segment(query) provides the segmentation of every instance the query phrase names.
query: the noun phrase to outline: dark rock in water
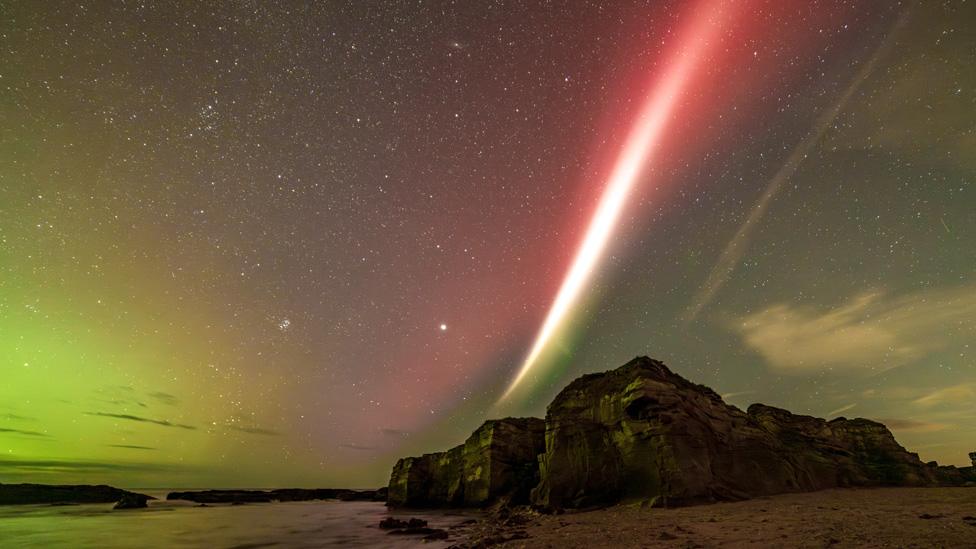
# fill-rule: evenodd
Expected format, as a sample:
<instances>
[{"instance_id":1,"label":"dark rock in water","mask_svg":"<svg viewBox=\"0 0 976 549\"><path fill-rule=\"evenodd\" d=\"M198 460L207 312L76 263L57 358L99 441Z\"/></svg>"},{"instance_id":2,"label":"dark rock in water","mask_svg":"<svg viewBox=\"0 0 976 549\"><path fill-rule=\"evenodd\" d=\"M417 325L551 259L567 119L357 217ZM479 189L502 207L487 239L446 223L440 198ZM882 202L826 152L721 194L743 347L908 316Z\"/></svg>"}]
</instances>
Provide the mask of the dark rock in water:
<instances>
[{"instance_id":1,"label":"dark rock in water","mask_svg":"<svg viewBox=\"0 0 976 549\"><path fill-rule=\"evenodd\" d=\"M148 507L148 501L151 497L139 494L126 494L119 500L113 508L117 510L145 508Z\"/></svg>"},{"instance_id":2,"label":"dark rock in water","mask_svg":"<svg viewBox=\"0 0 976 549\"><path fill-rule=\"evenodd\" d=\"M205 490L207 491L183 492L174 492L167 494L166 500L186 500L198 503L242 503L246 502L255 503L268 503L272 501L270 494L264 491L228 490Z\"/></svg>"},{"instance_id":3,"label":"dark rock in water","mask_svg":"<svg viewBox=\"0 0 976 549\"><path fill-rule=\"evenodd\" d=\"M829 421L759 404L751 405L746 412L727 404L710 388L689 382L658 361L641 356L616 370L582 376L561 391L547 409L543 448L538 439L543 429L536 418L488 421L462 445L447 451L398 461L390 478L389 504L411 506L446 505L483 506L496 500L522 501L527 487L532 485L531 502L543 509L577 508L643 500L647 506L664 507L837 487L964 485L976 481L976 468L928 465L899 445L885 425L870 420L839 418Z\"/></svg>"},{"instance_id":4,"label":"dark rock in water","mask_svg":"<svg viewBox=\"0 0 976 549\"><path fill-rule=\"evenodd\" d=\"M115 503L126 497L135 497L149 499L155 499L151 497L104 485L54 485L32 484L0 484L0 505L33 504L70 504L93 503Z\"/></svg>"},{"instance_id":5,"label":"dark rock in water","mask_svg":"<svg viewBox=\"0 0 976 549\"><path fill-rule=\"evenodd\" d=\"M423 535L425 539L430 540L445 539L449 536L445 530L426 527L408 527L401 529L393 530L388 533L391 535Z\"/></svg>"},{"instance_id":6,"label":"dark rock in water","mask_svg":"<svg viewBox=\"0 0 976 549\"><path fill-rule=\"evenodd\" d=\"M387 502L393 506L485 506L502 497L515 502L527 502L530 489L539 482L537 455L544 450L545 422L536 418L508 418L486 422L461 445L447 451L399 460L392 471Z\"/></svg>"},{"instance_id":7,"label":"dark rock in water","mask_svg":"<svg viewBox=\"0 0 976 549\"><path fill-rule=\"evenodd\" d=\"M382 529L393 529L416 528L427 527L428 521L416 518L411 518L406 521L392 517L388 517L380 521L379 526Z\"/></svg>"},{"instance_id":8,"label":"dark rock in water","mask_svg":"<svg viewBox=\"0 0 976 549\"><path fill-rule=\"evenodd\" d=\"M185 500L200 503L258 503L323 500L336 499L344 501L386 501L386 488L376 490L326 489L277 489L268 491L254 490L216 490L177 492L167 494L167 500Z\"/></svg>"},{"instance_id":9,"label":"dark rock in water","mask_svg":"<svg viewBox=\"0 0 976 549\"><path fill-rule=\"evenodd\" d=\"M435 529L423 537L423 540L426 541L443 540L448 539L449 535L447 531L442 529Z\"/></svg>"}]
</instances>

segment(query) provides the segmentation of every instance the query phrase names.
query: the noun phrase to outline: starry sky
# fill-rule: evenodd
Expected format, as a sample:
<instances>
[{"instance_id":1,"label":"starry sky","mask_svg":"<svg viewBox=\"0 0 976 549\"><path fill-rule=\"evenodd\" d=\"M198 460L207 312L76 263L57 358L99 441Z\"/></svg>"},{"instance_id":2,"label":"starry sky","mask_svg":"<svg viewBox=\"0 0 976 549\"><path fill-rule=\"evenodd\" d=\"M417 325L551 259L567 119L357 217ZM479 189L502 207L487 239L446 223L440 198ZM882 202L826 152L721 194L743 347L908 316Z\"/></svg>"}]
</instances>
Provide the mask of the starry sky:
<instances>
[{"instance_id":1,"label":"starry sky","mask_svg":"<svg viewBox=\"0 0 976 549\"><path fill-rule=\"evenodd\" d=\"M131 487L379 486L397 457L455 446L487 417L542 414L555 392L580 374L611 369L640 354L661 359L686 378L709 385L738 407L760 402L822 417L865 417L883 421L922 459L963 465L976 437L976 32L974 2L717 0L435 1L226 2L5 2L0 9L0 481L104 482ZM575 258L642 105L696 42L701 53L677 94L592 273L537 361L506 399Z\"/></svg>"}]
</instances>

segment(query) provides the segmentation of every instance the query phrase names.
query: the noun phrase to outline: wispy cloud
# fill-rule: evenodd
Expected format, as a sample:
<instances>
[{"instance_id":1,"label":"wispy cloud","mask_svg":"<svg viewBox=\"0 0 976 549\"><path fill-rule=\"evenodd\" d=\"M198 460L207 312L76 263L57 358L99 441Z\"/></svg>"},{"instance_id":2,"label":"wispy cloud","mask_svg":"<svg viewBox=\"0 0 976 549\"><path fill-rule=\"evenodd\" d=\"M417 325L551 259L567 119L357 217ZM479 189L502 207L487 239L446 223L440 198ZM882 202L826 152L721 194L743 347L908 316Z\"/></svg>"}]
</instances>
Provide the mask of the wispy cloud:
<instances>
[{"instance_id":1,"label":"wispy cloud","mask_svg":"<svg viewBox=\"0 0 976 549\"><path fill-rule=\"evenodd\" d=\"M0 427L0 433L5 433L21 435L25 436L38 437L45 437L49 439L50 435L36 431L11 428Z\"/></svg>"},{"instance_id":2,"label":"wispy cloud","mask_svg":"<svg viewBox=\"0 0 976 549\"><path fill-rule=\"evenodd\" d=\"M166 471L183 467L160 464L129 463L121 462L102 462L49 459L8 459L0 458L0 466L4 471L19 472L41 472L46 473L69 472L87 472L85 473L119 471L123 472L142 471Z\"/></svg>"},{"instance_id":3,"label":"wispy cloud","mask_svg":"<svg viewBox=\"0 0 976 549\"><path fill-rule=\"evenodd\" d=\"M827 370L852 371L881 371L901 365L946 347L956 338L969 341L976 332L976 285L944 289L927 290L899 297L892 297L881 291L868 292L855 296L839 306L825 311L814 307L782 303L773 305L761 311L741 317L731 324L731 328L742 336L746 344L762 356L771 368L781 373L804 374Z\"/></svg>"},{"instance_id":4,"label":"wispy cloud","mask_svg":"<svg viewBox=\"0 0 976 549\"><path fill-rule=\"evenodd\" d=\"M976 383L964 383L936 390L914 400L913 403L921 407L926 408L947 404L972 403L976 401Z\"/></svg>"},{"instance_id":5,"label":"wispy cloud","mask_svg":"<svg viewBox=\"0 0 976 549\"><path fill-rule=\"evenodd\" d=\"M750 390L745 391L731 392L720 395L721 398L726 401L730 399L736 398L740 396L750 395L751 394L755 394L756 391Z\"/></svg>"},{"instance_id":6,"label":"wispy cloud","mask_svg":"<svg viewBox=\"0 0 976 549\"><path fill-rule=\"evenodd\" d=\"M157 391L148 393L148 396L156 400L161 403L169 405L177 405L179 402L179 398L172 394L160 391Z\"/></svg>"},{"instance_id":7,"label":"wispy cloud","mask_svg":"<svg viewBox=\"0 0 976 549\"><path fill-rule=\"evenodd\" d=\"M33 417L20 415L11 413L4 414L0 414L0 419L4 419L12 421L36 421L37 418Z\"/></svg>"},{"instance_id":8,"label":"wispy cloud","mask_svg":"<svg viewBox=\"0 0 976 549\"><path fill-rule=\"evenodd\" d=\"M340 447L353 450L362 451L373 451L377 449L375 447L356 444L354 443L348 443L344 444L340 444Z\"/></svg>"},{"instance_id":9,"label":"wispy cloud","mask_svg":"<svg viewBox=\"0 0 976 549\"><path fill-rule=\"evenodd\" d=\"M137 445L119 444L109 444L108 447L127 449L144 450L157 450L157 448Z\"/></svg>"},{"instance_id":10,"label":"wispy cloud","mask_svg":"<svg viewBox=\"0 0 976 549\"><path fill-rule=\"evenodd\" d=\"M251 426L228 425L229 428L241 432L249 434L253 434L271 436L281 436L280 432L273 430L259 427Z\"/></svg>"},{"instance_id":11,"label":"wispy cloud","mask_svg":"<svg viewBox=\"0 0 976 549\"><path fill-rule=\"evenodd\" d=\"M831 411L826 414L826 417L833 417L838 415L844 412L852 409L856 407L856 403L852 403L841 407Z\"/></svg>"},{"instance_id":12,"label":"wispy cloud","mask_svg":"<svg viewBox=\"0 0 976 549\"><path fill-rule=\"evenodd\" d=\"M390 428L381 428L380 431L383 435L394 437L404 437L410 434L406 431Z\"/></svg>"},{"instance_id":13,"label":"wispy cloud","mask_svg":"<svg viewBox=\"0 0 976 549\"><path fill-rule=\"evenodd\" d=\"M736 233L723 250L703 285L694 296L691 303L682 315L682 320L686 325L695 320L704 308L711 303L718 291L726 284L745 253L752 233L770 208L772 201L824 136L828 130L832 128L835 120L871 73L881 58L885 56L894 43L894 37L906 23L906 14L902 13L888 33L885 39L862 65L843 92L831 106L820 113L809 132L794 148L784 163L769 181L763 193L754 205L745 220Z\"/></svg>"},{"instance_id":14,"label":"wispy cloud","mask_svg":"<svg viewBox=\"0 0 976 549\"><path fill-rule=\"evenodd\" d=\"M932 432L944 430L950 426L947 424L909 419L887 418L879 418L878 421L884 424L889 428L896 431Z\"/></svg>"},{"instance_id":15,"label":"wispy cloud","mask_svg":"<svg viewBox=\"0 0 976 549\"><path fill-rule=\"evenodd\" d=\"M88 412L87 415L105 417L152 424L169 427L191 430L196 430L196 427L189 425L171 422L167 420L152 419L128 414L120 414L101 412Z\"/></svg>"}]
</instances>

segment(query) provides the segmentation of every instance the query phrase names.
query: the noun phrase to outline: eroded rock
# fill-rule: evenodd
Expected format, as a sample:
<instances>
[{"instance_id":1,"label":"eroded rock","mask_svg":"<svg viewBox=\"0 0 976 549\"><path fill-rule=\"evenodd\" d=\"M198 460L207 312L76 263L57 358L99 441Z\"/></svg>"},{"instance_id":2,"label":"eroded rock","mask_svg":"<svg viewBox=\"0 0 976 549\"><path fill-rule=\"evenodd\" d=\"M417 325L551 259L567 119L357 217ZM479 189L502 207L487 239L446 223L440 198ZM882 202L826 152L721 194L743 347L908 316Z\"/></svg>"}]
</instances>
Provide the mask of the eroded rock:
<instances>
[{"instance_id":1,"label":"eroded rock","mask_svg":"<svg viewBox=\"0 0 976 549\"><path fill-rule=\"evenodd\" d=\"M663 363L641 356L615 370L579 377L559 393L547 409L543 438L542 420L530 418L487 421L465 443L446 452L401 459L394 468L389 488L390 505L484 506L495 501L523 502L528 488L534 486L528 499L536 506L555 511L632 501L651 507L665 507L838 487L966 485L976 481L976 467L955 467L921 462L917 454L906 451L883 424L865 419L836 418L830 421L756 403L744 411L725 403L712 389L693 383L670 371Z\"/></svg>"},{"instance_id":2,"label":"eroded rock","mask_svg":"<svg viewBox=\"0 0 976 549\"><path fill-rule=\"evenodd\" d=\"M544 421L537 418L507 418L485 422L461 445L447 451L402 459L397 462L391 475L388 493L388 504L395 506L484 506L501 498L517 502L528 502L529 490L539 482L537 457L544 449Z\"/></svg>"}]
</instances>

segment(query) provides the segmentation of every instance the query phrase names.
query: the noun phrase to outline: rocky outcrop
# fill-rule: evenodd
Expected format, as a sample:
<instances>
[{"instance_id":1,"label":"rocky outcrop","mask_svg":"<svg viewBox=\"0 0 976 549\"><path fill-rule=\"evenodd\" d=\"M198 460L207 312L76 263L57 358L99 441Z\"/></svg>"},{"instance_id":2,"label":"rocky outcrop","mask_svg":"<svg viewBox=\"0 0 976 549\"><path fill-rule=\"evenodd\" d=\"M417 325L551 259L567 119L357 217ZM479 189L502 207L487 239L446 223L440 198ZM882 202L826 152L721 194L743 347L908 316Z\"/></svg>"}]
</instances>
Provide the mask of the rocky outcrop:
<instances>
[{"instance_id":1,"label":"rocky outcrop","mask_svg":"<svg viewBox=\"0 0 976 549\"><path fill-rule=\"evenodd\" d=\"M829 421L759 404L751 405L746 412L727 404L710 388L689 382L656 360L640 357L613 371L582 376L561 391L547 409L543 449L537 440L539 420L501 420L484 424L465 444L446 452L399 460L389 483L391 505L482 505L508 492L521 498L526 486L532 486L530 502L544 508L577 508L639 500L651 505L674 506L837 487L959 485L976 481L976 468L941 467L934 463L927 464L901 446L883 424L865 419L839 418ZM528 456L539 453L537 469Z\"/></svg>"},{"instance_id":2,"label":"rocky outcrop","mask_svg":"<svg viewBox=\"0 0 976 549\"><path fill-rule=\"evenodd\" d=\"M184 500L207 504L214 503L259 503L321 500L337 499L344 501L385 501L387 496L385 487L375 490L325 489L278 489L266 491L256 490L215 490L176 492L168 493L166 500Z\"/></svg>"},{"instance_id":3,"label":"rocky outcrop","mask_svg":"<svg viewBox=\"0 0 976 549\"><path fill-rule=\"evenodd\" d=\"M542 481L533 492L533 503L551 507L579 507L645 498L658 505L677 505L846 486L927 485L939 483L937 472L900 446L885 425L864 419L827 421L756 403L745 412L726 404L713 390L690 382L670 371L664 364L642 356L614 371L580 377L563 390L547 409L546 453L541 457Z\"/></svg>"},{"instance_id":4,"label":"rocky outcrop","mask_svg":"<svg viewBox=\"0 0 976 549\"><path fill-rule=\"evenodd\" d=\"M54 485L32 484L0 484L0 505L33 504L54 504L115 503L127 498L135 498L147 500L155 498L104 485Z\"/></svg>"},{"instance_id":5,"label":"rocky outcrop","mask_svg":"<svg viewBox=\"0 0 976 549\"><path fill-rule=\"evenodd\" d=\"M898 444L886 426L870 420L839 418L829 421L759 404L751 405L746 413L725 403L712 389L689 382L668 369L664 364L642 356L614 371L580 377L561 392L547 409L546 453L540 458L542 483L532 492L533 503L548 507L581 507L627 500L647 500L654 505L678 505L847 486L908 486L941 484L960 470L930 466Z\"/></svg>"},{"instance_id":6,"label":"rocky outcrop","mask_svg":"<svg viewBox=\"0 0 976 549\"><path fill-rule=\"evenodd\" d=\"M508 418L485 422L462 444L447 451L400 459L394 467L390 480L388 503L394 506L484 506L502 498L514 502L527 502L530 489L539 482L537 457L544 449L545 422L537 418Z\"/></svg>"},{"instance_id":7,"label":"rocky outcrop","mask_svg":"<svg viewBox=\"0 0 976 549\"><path fill-rule=\"evenodd\" d=\"M148 500L155 499L141 494L124 494L112 509L119 510L133 509L148 508Z\"/></svg>"}]
</instances>

